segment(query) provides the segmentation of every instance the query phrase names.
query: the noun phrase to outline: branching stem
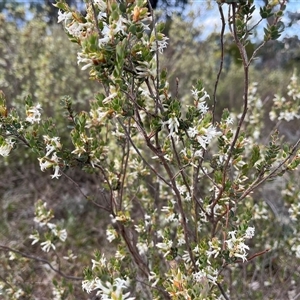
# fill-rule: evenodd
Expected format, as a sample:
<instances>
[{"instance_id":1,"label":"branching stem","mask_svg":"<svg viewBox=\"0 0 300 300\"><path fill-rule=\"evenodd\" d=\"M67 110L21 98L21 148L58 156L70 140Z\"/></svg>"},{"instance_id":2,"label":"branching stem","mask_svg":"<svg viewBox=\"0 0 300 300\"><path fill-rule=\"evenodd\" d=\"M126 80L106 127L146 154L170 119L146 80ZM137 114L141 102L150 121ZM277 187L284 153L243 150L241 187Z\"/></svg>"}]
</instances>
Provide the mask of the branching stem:
<instances>
[{"instance_id":1,"label":"branching stem","mask_svg":"<svg viewBox=\"0 0 300 300\"><path fill-rule=\"evenodd\" d=\"M55 272L61 276L67 279L77 281L77 280L79 281L84 279L83 277L79 277L67 275L58 269L57 269L47 260L43 258L42 258L27 254L27 253L14 249L11 248L6 246L0 245L0 250L2 249L3 251L8 252L12 252L20 255L29 259L44 263L45 264L46 264Z\"/></svg>"}]
</instances>

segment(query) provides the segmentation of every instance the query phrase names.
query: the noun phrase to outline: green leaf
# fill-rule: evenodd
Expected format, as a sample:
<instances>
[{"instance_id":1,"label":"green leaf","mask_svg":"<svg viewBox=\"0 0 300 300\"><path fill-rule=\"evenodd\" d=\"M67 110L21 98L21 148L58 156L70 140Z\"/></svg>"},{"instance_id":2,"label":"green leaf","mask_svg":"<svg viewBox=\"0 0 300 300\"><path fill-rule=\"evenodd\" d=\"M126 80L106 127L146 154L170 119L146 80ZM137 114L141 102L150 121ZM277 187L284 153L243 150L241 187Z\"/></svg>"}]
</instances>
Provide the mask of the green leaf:
<instances>
[{"instance_id":1,"label":"green leaf","mask_svg":"<svg viewBox=\"0 0 300 300\"><path fill-rule=\"evenodd\" d=\"M60 2L59 2L52 4L52 5L64 11L68 10L68 7L66 3Z\"/></svg>"},{"instance_id":2,"label":"green leaf","mask_svg":"<svg viewBox=\"0 0 300 300\"><path fill-rule=\"evenodd\" d=\"M260 149L258 145L255 145L252 150L250 161L250 165L252 168L255 164L260 158Z\"/></svg>"},{"instance_id":3,"label":"green leaf","mask_svg":"<svg viewBox=\"0 0 300 300\"><path fill-rule=\"evenodd\" d=\"M123 2L122 1L119 5L119 8L122 13L126 13L126 9L127 7L125 3Z\"/></svg>"},{"instance_id":4,"label":"green leaf","mask_svg":"<svg viewBox=\"0 0 300 300\"><path fill-rule=\"evenodd\" d=\"M214 174L215 181L218 185L218 183L222 183L223 175L224 174L220 171L215 171Z\"/></svg>"},{"instance_id":5,"label":"green leaf","mask_svg":"<svg viewBox=\"0 0 300 300\"><path fill-rule=\"evenodd\" d=\"M132 24L129 28L129 32L135 35L137 31L137 28L135 24Z\"/></svg>"},{"instance_id":6,"label":"green leaf","mask_svg":"<svg viewBox=\"0 0 300 300\"><path fill-rule=\"evenodd\" d=\"M115 21L117 21L119 18L119 14L117 10L113 10L110 16L111 19Z\"/></svg>"}]
</instances>

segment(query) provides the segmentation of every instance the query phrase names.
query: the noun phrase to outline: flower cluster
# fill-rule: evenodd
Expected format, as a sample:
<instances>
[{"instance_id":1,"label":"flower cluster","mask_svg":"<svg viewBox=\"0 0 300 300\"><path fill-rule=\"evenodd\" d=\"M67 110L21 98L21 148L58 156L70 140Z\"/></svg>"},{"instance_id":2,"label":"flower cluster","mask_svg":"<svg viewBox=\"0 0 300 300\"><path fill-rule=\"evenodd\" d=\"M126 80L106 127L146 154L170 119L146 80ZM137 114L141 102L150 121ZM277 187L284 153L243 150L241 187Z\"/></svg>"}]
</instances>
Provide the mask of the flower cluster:
<instances>
[{"instance_id":1,"label":"flower cluster","mask_svg":"<svg viewBox=\"0 0 300 300\"><path fill-rule=\"evenodd\" d=\"M4 157L8 156L13 148L15 143L15 142L12 138L8 138L4 139L1 135L0 138L0 155Z\"/></svg>"},{"instance_id":2,"label":"flower cluster","mask_svg":"<svg viewBox=\"0 0 300 300\"><path fill-rule=\"evenodd\" d=\"M194 99L195 105L200 114L199 118L195 120L187 130L188 136L193 140L197 141L201 148L196 147L196 150L202 149L206 150L208 146L213 139L221 134L214 125L211 124L209 116L209 109L205 100L211 98L203 88L199 89L197 87L193 87L192 94Z\"/></svg>"},{"instance_id":3,"label":"flower cluster","mask_svg":"<svg viewBox=\"0 0 300 300\"><path fill-rule=\"evenodd\" d=\"M5 282L0 282L0 295L5 295L6 295L10 297L9 299L15 300L24 298L25 292L25 291L20 288L16 289L12 288L12 287L4 289L5 284L3 283ZM5 290L5 294L4 293Z\"/></svg>"},{"instance_id":4,"label":"flower cluster","mask_svg":"<svg viewBox=\"0 0 300 300\"><path fill-rule=\"evenodd\" d=\"M291 121L295 119L299 119L300 117L299 109L300 103L300 89L298 83L298 78L295 71L292 76L289 84L287 87L288 90L287 95L289 98L282 96L278 94L275 94L273 101L274 104L269 114L270 118L273 122L275 120L279 120Z\"/></svg>"},{"instance_id":5,"label":"flower cluster","mask_svg":"<svg viewBox=\"0 0 300 300\"><path fill-rule=\"evenodd\" d=\"M32 124L36 123L40 123L41 117L41 111L42 109L40 104L37 104L37 105L29 107L26 108L26 116L27 114L26 121L27 121Z\"/></svg>"},{"instance_id":6,"label":"flower cluster","mask_svg":"<svg viewBox=\"0 0 300 300\"><path fill-rule=\"evenodd\" d=\"M49 137L48 135L44 135L46 136L43 136L44 140L44 142L46 145L46 153L44 157L38 158L40 165L41 171L44 171L49 168L54 168L54 174L50 176L52 177L50 178L54 178L58 179L61 176L60 171L61 160L60 159L57 155L57 151L61 151L60 150L62 146L60 142L60 138L58 137Z\"/></svg>"},{"instance_id":7,"label":"flower cluster","mask_svg":"<svg viewBox=\"0 0 300 300\"><path fill-rule=\"evenodd\" d=\"M243 235L239 236L237 234L237 230L231 231L228 234L230 238L225 241L227 249L228 249L229 253L229 257L232 257L241 258L243 262L248 260L247 259L247 250L249 250L249 246L245 245L245 240L248 239L252 238L254 235L254 227L248 227L246 231Z\"/></svg>"},{"instance_id":8,"label":"flower cluster","mask_svg":"<svg viewBox=\"0 0 300 300\"><path fill-rule=\"evenodd\" d=\"M65 242L67 238L67 231L59 226L49 221L54 217L52 210L47 209L47 204L39 200L35 206L35 216L34 220L39 226L44 228L44 238L41 238L41 233L37 230L32 234L28 237L33 240L31 244L33 245L39 242L42 250L48 253L51 249L56 250L55 242L58 241Z\"/></svg>"},{"instance_id":9,"label":"flower cluster","mask_svg":"<svg viewBox=\"0 0 300 300\"><path fill-rule=\"evenodd\" d=\"M96 295L101 297L101 299L106 300L111 300L115 299L124 300L132 300L136 299L134 297L130 297L130 292L124 293L124 289L128 289L130 281L119 278L116 278L114 282L113 283L106 281L108 282L103 282L98 278L97 278L90 280L86 280L82 282L82 289L89 293L94 290L95 290L97 291Z\"/></svg>"},{"instance_id":10,"label":"flower cluster","mask_svg":"<svg viewBox=\"0 0 300 300\"><path fill-rule=\"evenodd\" d=\"M154 53L158 52L162 53L167 44L168 38L161 32L162 28L158 27L149 35L142 33L146 30L150 30L149 23L151 20L148 10L142 1L122 3L122 5L111 4L102 0L94 0L87 4L87 14L84 16L72 11L66 4L58 3L56 5L59 9L58 22L63 24L69 36L79 44L82 48L77 57L78 64L83 64L82 70L91 68L90 74L95 78L106 80L118 77L126 70L141 77L156 76L155 72L150 71L152 63L155 58Z\"/></svg>"}]
</instances>

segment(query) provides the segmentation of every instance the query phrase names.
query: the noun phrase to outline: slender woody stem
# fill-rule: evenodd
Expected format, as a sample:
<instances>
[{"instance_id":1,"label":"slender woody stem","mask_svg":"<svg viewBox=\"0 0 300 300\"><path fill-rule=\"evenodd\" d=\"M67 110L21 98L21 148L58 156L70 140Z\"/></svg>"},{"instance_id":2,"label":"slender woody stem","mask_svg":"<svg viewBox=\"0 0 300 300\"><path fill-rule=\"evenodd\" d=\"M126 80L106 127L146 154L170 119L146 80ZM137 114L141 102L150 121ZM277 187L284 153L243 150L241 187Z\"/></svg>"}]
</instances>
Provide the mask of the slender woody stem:
<instances>
[{"instance_id":1,"label":"slender woody stem","mask_svg":"<svg viewBox=\"0 0 300 300\"><path fill-rule=\"evenodd\" d=\"M221 199L225 186L227 174L227 170L230 161L232 157L233 151L237 141L240 134L241 128L247 113L248 107L248 100L249 78L249 72L248 57L246 52L245 47L241 42L237 35L236 18L236 3L232 3L232 18L233 34L235 42L239 50L242 60L244 72L244 79L243 104L243 108L242 112L235 134L231 143L227 158L225 162L224 167L222 182L222 186L219 191L218 195L212 204L211 209L212 219L214 219L214 208L217 203ZM213 227L216 228L216 226ZM214 233L211 234L214 235Z\"/></svg>"},{"instance_id":2,"label":"slender woody stem","mask_svg":"<svg viewBox=\"0 0 300 300\"><path fill-rule=\"evenodd\" d=\"M213 106L212 123L215 124L215 113L217 100L216 95L219 82L223 67L224 57L224 36L225 28L226 22L225 24L225 19L223 11L222 6L221 4L218 4L218 7L222 22L221 32L220 35L221 51L221 55L219 69L217 76L217 77L214 88L213 97Z\"/></svg>"},{"instance_id":3,"label":"slender woody stem","mask_svg":"<svg viewBox=\"0 0 300 300\"><path fill-rule=\"evenodd\" d=\"M72 280L81 280L85 279L83 277L79 277L67 275L58 269L57 269L47 260L43 258L42 258L27 254L27 253L14 249L11 248L6 246L0 245L0 250L2 250L8 252L12 252L20 255L24 257L28 258L32 260L38 261L48 265L52 270L61 276L67 279Z\"/></svg>"}]
</instances>

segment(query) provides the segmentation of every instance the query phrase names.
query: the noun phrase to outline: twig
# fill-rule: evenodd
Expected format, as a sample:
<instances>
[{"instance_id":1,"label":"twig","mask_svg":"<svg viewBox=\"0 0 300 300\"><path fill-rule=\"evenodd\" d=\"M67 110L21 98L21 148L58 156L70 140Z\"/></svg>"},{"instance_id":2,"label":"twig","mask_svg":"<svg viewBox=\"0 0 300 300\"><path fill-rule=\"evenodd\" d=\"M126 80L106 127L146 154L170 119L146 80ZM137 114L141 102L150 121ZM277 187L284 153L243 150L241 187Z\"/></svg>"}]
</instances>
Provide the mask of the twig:
<instances>
[{"instance_id":1,"label":"twig","mask_svg":"<svg viewBox=\"0 0 300 300\"><path fill-rule=\"evenodd\" d=\"M260 256L270 251L272 249L266 249L262 251L257 253L256 253L247 259L248 262L259 256ZM236 260L235 263L244 263L244 261L240 260Z\"/></svg>"},{"instance_id":2,"label":"twig","mask_svg":"<svg viewBox=\"0 0 300 300\"><path fill-rule=\"evenodd\" d=\"M141 153L133 141L127 130L119 118L118 117L118 121L121 126L125 132L131 144L135 150L136 152L140 157L143 161L153 173L163 181L167 186L171 187L171 184L161 175L152 167L142 155Z\"/></svg>"},{"instance_id":3,"label":"twig","mask_svg":"<svg viewBox=\"0 0 300 300\"><path fill-rule=\"evenodd\" d=\"M186 215L184 210L180 193L177 187L176 181L174 176L171 170L169 165L166 161L164 157L163 153L157 153L169 177L171 182L171 187L177 199L177 203L179 210L179 211L181 218L181 222L183 226L184 236L184 238L186 242L188 252L195 271L197 268L194 256L191 247L191 243L188 241L190 240L187 223Z\"/></svg>"},{"instance_id":4,"label":"twig","mask_svg":"<svg viewBox=\"0 0 300 300\"><path fill-rule=\"evenodd\" d=\"M221 188L217 198L214 201L211 207L212 218L214 216L213 209L218 202L221 198L225 187L227 167L228 167L232 154L240 133L242 125L246 116L248 108L248 98L249 78L249 74L248 57L244 47L239 39L237 35L236 20L236 3L232 3L232 9L233 29L233 33L234 39L241 55L243 64L244 72L244 89L243 96L244 100L242 113L234 136L232 141L230 147L226 161L224 165L223 177L222 182L222 188Z\"/></svg>"},{"instance_id":5,"label":"twig","mask_svg":"<svg viewBox=\"0 0 300 300\"><path fill-rule=\"evenodd\" d=\"M124 241L125 242L129 252L131 253L133 259L137 266L142 272L147 279L150 273L149 267L145 264L145 263L138 251L136 245L133 244L126 230L126 228L121 222L117 222L118 228L119 233L121 234Z\"/></svg>"},{"instance_id":6,"label":"twig","mask_svg":"<svg viewBox=\"0 0 300 300\"><path fill-rule=\"evenodd\" d=\"M221 293L226 300L230 300L226 294L223 288L220 284L221 283L216 282L217 285Z\"/></svg>"},{"instance_id":7,"label":"twig","mask_svg":"<svg viewBox=\"0 0 300 300\"><path fill-rule=\"evenodd\" d=\"M110 191L110 195L111 209L110 213L115 217L115 213L116 213L115 209L117 208L117 204L113 194L113 188L109 180L109 179L106 174L105 171L102 166L95 163L95 167L99 169L104 177L109 187Z\"/></svg>"},{"instance_id":8,"label":"twig","mask_svg":"<svg viewBox=\"0 0 300 300\"><path fill-rule=\"evenodd\" d=\"M112 210L108 208L99 204L93 200L88 196L85 194L84 194L79 185L79 184L66 174L65 172L61 171L61 174L64 176L70 181L74 184L79 191L82 196L83 194L83 196L86 200L90 201L96 206L110 213L111 211Z\"/></svg>"},{"instance_id":9,"label":"twig","mask_svg":"<svg viewBox=\"0 0 300 300\"><path fill-rule=\"evenodd\" d=\"M155 54L156 58L156 95L155 100L156 98L155 105L155 111L156 115L158 113L159 101L159 67L160 69L159 59L157 33L157 31L155 25L155 19L153 9L150 0L148 0L148 5L149 7L152 20L152 23L155 36L156 50Z\"/></svg>"},{"instance_id":10,"label":"twig","mask_svg":"<svg viewBox=\"0 0 300 300\"><path fill-rule=\"evenodd\" d=\"M192 195L191 189L189 184L188 183L188 179L187 181L186 175L184 171L184 167L182 165L180 161L180 156L179 158L178 152L176 148L175 142L173 137L171 137L172 144L173 150L173 151L175 154L175 155L179 169L179 172L181 175L185 185L190 195Z\"/></svg>"},{"instance_id":11,"label":"twig","mask_svg":"<svg viewBox=\"0 0 300 300\"><path fill-rule=\"evenodd\" d=\"M218 7L222 22L222 26L220 35L221 51L221 55L219 69L217 76L217 77L214 88L213 97L213 108L212 119L212 123L215 124L215 112L217 100L216 97L217 90L221 74L223 68L224 56L224 37L225 27L226 25L223 11L222 6L221 4L218 4Z\"/></svg>"},{"instance_id":12,"label":"twig","mask_svg":"<svg viewBox=\"0 0 300 300\"><path fill-rule=\"evenodd\" d=\"M130 144L127 137L126 142L126 150L124 150L128 153L124 153L122 160L122 164L121 162L122 168L121 175L122 177L120 190L119 203L119 208L121 211L122 207L122 202L124 190L126 173L128 167L128 163L130 151ZM130 118L129 121L128 128L129 136L130 134ZM124 159L125 156L125 161Z\"/></svg>"},{"instance_id":13,"label":"twig","mask_svg":"<svg viewBox=\"0 0 300 300\"><path fill-rule=\"evenodd\" d=\"M74 184L79 191L82 196L86 199L89 200L89 198L81 189L78 183L76 182L64 172L61 170L60 169L61 174Z\"/></svg>"},{"instance_id":14,"label":"twig","mask_svg":"<svg viewBox=\"0 0 300 300\"><path fill-rule=\"evenodd\" d=\"M300 144L300 139L298 139L298 140L294 145L289 156L288 156L272 171L266 176L259 180L258 182L256 181L249 187L247 189L239 198L237 201L241 201L255 189L267 180L271 178L276 176L276 172L292 157L295 151L296 151Z\"/></svg>"},{"instance_id":15,"label":"twig","mask_svg":"<svg viewBox=\"0 0 300 300\"><path fill-rule=\"evenodd\" d=\"M251 63L254 59L257 53L266 43L266 41L263 41L254 51L251 57L248 62L248 67L249 67Z\"/></svg>"},{"instance_id":16,"label":"twig","mask_svg":"<svg viewBox=\"0 0 300 300\"><path fill-rule=\"evenodd\" d=\"M135 281L139 282L144 285L151 288L156 290L160 292L164 295L166 299L171 299L171 297L170 297L168 292L167 292L161 288L156 286L152 286L151 284L145 282L138 279L135 279Z\"/></svg>"},{"instance_id":17,"label":"twig","mask_svg":"<svg viewBox=\"0 0 300 300\"><path fill-rule=\"evenodd\" d=\"M98 32L99 39L103 37L103 36L100 30L98 23L97 14L96 16L96 11L93 1L91 0L90 3L92 7L94 20L96 27L97 32Z\"/></svg>"}]
</instances>

